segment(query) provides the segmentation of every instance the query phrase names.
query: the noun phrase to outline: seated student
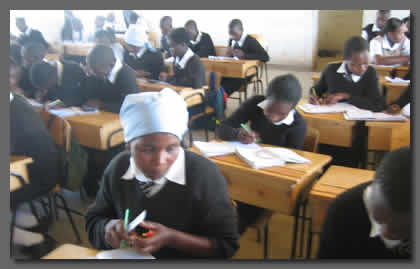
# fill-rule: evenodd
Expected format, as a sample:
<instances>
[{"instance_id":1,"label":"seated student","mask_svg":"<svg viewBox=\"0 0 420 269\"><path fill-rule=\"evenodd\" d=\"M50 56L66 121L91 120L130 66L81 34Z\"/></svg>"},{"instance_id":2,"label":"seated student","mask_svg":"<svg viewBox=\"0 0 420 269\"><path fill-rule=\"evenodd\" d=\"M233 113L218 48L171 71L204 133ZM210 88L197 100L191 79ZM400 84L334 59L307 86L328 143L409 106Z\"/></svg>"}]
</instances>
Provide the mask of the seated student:
<instances>
[{"instance_id":1,"label":"seated student","mask_svg":"<svg viewBox=\"0 0 420 269\"><path fill-rule=\"evenodd\" d=\"M190 87L196 89L201 88L206 84L205 75L205 69L203 64L198 56L189 48L188 44L190 40L187 31L183 28L177 28L172 31L169 35L169 41L170 47L173 51L173 56L175 57L174 66L174 75L168 78L166 73L161 73L160 80L166 81L170 84L177 86L181 86Z\"/></svg>"},{"instance_id":2,"label":"seated student","mask_svg":"<svg viewBox=\"0 0 420 269\"><path fill-rule=\"evenodd\" d=\"M194 20L190 20L185 23L185 28L187 31L190 37L190 46L193 52L199 56L199 57L203 57L207 58L209 56L214 56L216 55L215 50L212 39L211 38L209 34L202 32L198 30L196 22Z\"/></svg>"},{"instance_id":3,"label":"seated student","mask_svg":"<svg viewBox=\"0 0 420 269\"><path fill-rule=\"evenodd\" d=\"M22 54L22 66L21 75L19 83L20 88L23 90L25 97L30 98L37 98L36 93L37 95L38 90L32 83L30 79L30 69L33 64L43 61L47 51L43 45L40 43L29 42L31 43L26 43L21 52Z\"/></svg>"},{"instance_id":4,"label":"seated student","mask_svg":"<svg viewBox=\"0 0 420 269\"><path fill-rule=\"evenodd\" d=\"M228 44L228 50L226 56L231 57L236 57L240 59L257 60L264 62L269 61L269 56L265 50L256 39L249 35L244 32L242 22L238 19L233 19L229 25L229 32L230 38ZM228 95L230 95L234 92L237 91L244 82L244 79L224 77L221 82L222 87L223 87ZM252 76L246 79L245 81L249 81Z\"/></svg>"},{"instance_id":5,"label":"seated student","mask_svg":"<svg viewBox=\"0 0 420 269\"><path fill-rule=\"evenodd\" d=\"M161 18L160 23L160 27L162 35L161 40L161 52L166 54L166 58L168 58L172 56L170 51L169 48L169 34L172 30L172 18L169 16L165 16Z\"/></svg>"},{"instance_id":6,"label":"seated student","mask_svg":"<svg viewBox=\"0 0 420 269\"><path fill-rule=\"evenodd\" d=\"M311 94L310 101L313 104L320 104L320 97L326 94L323 103L328 104L334 104L338 102L347 102L361 109L366 109L377 112L384 110L384 99L380 94L380 90L376 71L373 66L369 66L368 43L362 37L355 36L346 41L344 48L344 61L340 63L329 64L324 70L319 81L314 86L317 97Z\"/></svg>"},{"instance_id":7,"label":"seated student","mask_svg":"<svg viewBox=\"0 0 420 269\"><path fill-rule=\"evenodd\" d=\"M89 34L88 38L88 42L94 42L94 37L96 32L102 30L107 30L104 28L106 19L105 16L96 16L95 19L94 23L94 27L93 31Z\"/></svg>"},{"instance_id":8,"label":"seated student","mask_svg":"<svg viewBox=\"0 0 420 269\"><path fill-rule=\"evenodd\" d=\"M26 23L25 18L21 17L17 17L16 20L16 27L20 30L21 34L17 40L20 45L23 46L27 43L33 42L40 43L47 49L50 47L49 43L45 40L41 32L37 30L28 27Z\"/></svg>"},{"instance_id":9,"label":"seated student","mask_svg":"<svg viewBox=\"0 0 420 269\"><path fill-rule=\"evenodd\" d=\"M157 51L149 45L147 41L147 37L144 32L135 27L130 27L126 33L125 36L124 62L135 70L137 77L145 77L157 80L159 79L159 75L164 68L164 65L162 55L160 51Z\"/></svg>"},{"instance_id":10,"label":"seated student","mask_svg":"<svg viewBox=\"0 0 420 269\"><path fill-rule=\"evenodd\" d=\"M304 118L294 109L301 97L302 91L301 87L295 76L288 74L274 78L270 83L267 90L267 96L255 96L249 99L245 102L229 117L220 124L216 130L218 137L224 140L237 140L246 144L255 142L255 138L261 138L261 143L302 150L306 133L306 123ZM239 230L241 234L245 231L246 227L256 221L259 215L263 214L263 209L239 202L237 202L238 206L237 208L239 216ZM246 124L249 120L252 133L249 133L242 128L240 124Z\"/></svg>"},{"instance_id":11,"label":"seated student","mask_svg":"<svg viewBox=\"0 0 420 269\"><path fill-rule=\"evenodd\" d=\"M181 142L188 127L188 114L186 104L182 97L172 90L167 88L159 92L148 92L128 95L124 101L120 114L127 151L120 154L111 161L104 174L102 183L94 204L89 207L86 217L86 229L90 243L97 249L119 248L121 239L139 251L152 254L159 259L172 258L231 258L239 246L235 213L230 202L226 181L215 164L203 157L187 150L182 149ZM122 226L126 208L130 209L129 222L143 211L147 210L146 221L141 224L134 233L127 234ZM142 228L154 232L149 239L140 237Z\"/></svg>"},{"instance_id":12,"label":"seated student","mask_svg":"<svg viewBox=\"0 0 420 269\"><path fill-rule=\"evenodd\" d=\"M132 68L118 60L110 47L102 45L96 45L89 53L87 60L88 69L90 77L88 86L86 86L87 96L88 101L87 105L111 112L118 113L126 95L132 93L137 93L140 91L137 84L135 71Z\"/></svg>"},{"instance_id":13,"label":"seated student","mask_svg":"<svg viewBox=\"0 0 420 269\"><path fill-rule=\"evenodd\" d=\"M124 48L116 39L115 34L112 30L108 29L109 30L101 30L96 32L95 35L95 44L103 45L111 47L113 51L116 58L122 62L124 62Z\"/></svg>"},{"instance_id":14,"label":"seated student","mask_svg":"<svg viewBox=\"0 0 420 269\"><path fill-rule=\"evenodd\" d=\"M376 16L376 20L374 24L369 24L365 26L362 30L361 36L368 41L368 44L374 38L379 35L380 35L384 28L385 24L390 17L391 15L391 10L377 10Z\"/></svg>"},{"instance_id":15,"label":"seated student","mask_svg":"<svg viewBox=\"0 0 420 269\"><path fill-rule=\"evenodd\" d=\"M410 259L412 255L412 228L412 183L411 150L407 147L403 147L387 154L382 161L377 171L373 181L361 184L341 194L330 206L322 229L318 254L318 259Z\"/></svg>"},{"instance_id":16,"label":"seated student","mask_svg":"<svg viewBox=\"0 0 420 269\"><path fill-rule=\"evenodd\" d=\"M402 65L410 63L410 39L405 36L407 29L401 20L397 18L390 18L386 23L383 31L383 35L380 35L374 38L370 43L370 54L372 63L379 65Z\"/></svg>"}]
</instances>

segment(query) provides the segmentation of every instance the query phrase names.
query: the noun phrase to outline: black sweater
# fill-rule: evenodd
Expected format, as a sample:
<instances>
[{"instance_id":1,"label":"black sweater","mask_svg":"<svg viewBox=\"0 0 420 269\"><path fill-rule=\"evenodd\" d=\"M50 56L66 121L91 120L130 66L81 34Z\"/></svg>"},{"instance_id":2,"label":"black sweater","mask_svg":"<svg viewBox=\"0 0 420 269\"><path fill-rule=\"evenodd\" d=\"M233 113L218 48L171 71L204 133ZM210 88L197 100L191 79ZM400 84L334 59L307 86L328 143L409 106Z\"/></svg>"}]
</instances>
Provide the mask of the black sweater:
<instances>
[{"instance_id":1,"label":"black sweater","mask_svg":"<svg viewBox=\"0 0 420 269\"><path fill-rule=\"evenodd\" d=\"M173 85L178 86L190 87L195 89L202 88L206 84L205 75L205 69L203 64L198 56L194 54L188 61L185 65L183 70L179 68L174 64L174 75L168 79L168 83Z\"/></svg>"},{"instance_id":2,"label":"black sweater","mask_svg":"<svg viewBox=\"0 0 420 269\"><path fill-rule=\"evenodd\" d=\"M166 37L167 36L162 36L161 39L161 51L162 53L166 53L166 58L168 58L172 56L169 49L170 48L169 45L168 41Z\"/></svg>"},{"instance_id":3,"label":"black sweater","mask_svg":"<svg viewBox=\"0 0 420 269\"><path fill-rule=\"evenodd\" d=\"M380 95L378 77L375 69L370 65L367 70L357 83L346 79L342 73L337 73L338 68L340 67L341 63L334 63L327 66L322 73L320 79L314 87L318 96L320 96L326 93L330 94L341 93L346 93L350 94L350 98L347 100L342 100L362 109L367 109L375 112L383 110L385 105L384 98Z\"/></svg>"},{"instance_id":4,"label":"black sweater","mask_svg":"<svg viewBox=\"0 0 420 269\"><path fill-rule=\"evenodd\" d=\"M266 99L264 96L254 96L242 104L232 115L222 122L217 129L218 137L224 140L237 140L240 129L240 124L243 123L251 122L251 129L260 135L262 143L284 147L300 149L303 149L304 140L306 133L306 123L303 117L295 110L294 121L291 125L282 124L277 126L271 123L266 117L262 108L257 105Z\"/></svg>"},{"instance_id":5,"label":"black sweater","mask_svg":"<svg viewBox=\"0 0 420 269\"><path fill-rule=\"evenodd\" d=\"M215 56L215 50L213 42L209 34L202 32L201 33L201 37L200 41L196 44L195 45L191 43L189 45L193 52L199 56L201 58L211 56Z\"/></svg>"},{"instance_id":6,"label":"black sweater","mask_svg":"<svg viewBox=\"0 0 420 269\"><path fill-rule=\"evenodd\" d=\"M139 59L133 56L126 50L124 50L124 62L128 65L135 70L142 70L151 73L151 79L158 80L160 72L163 72L164 66L162 55L160 52L152 51L148 49Z\"/></svg>"},{"instance_id":7,"label":"black sweater","mask_svg":"<svg viewBox=\"0 0 420 269\"><path fill-rule=\"evenodd\" d=\"M363 193L370 182L359 185L338 196L336 200L330 205L323 227L320 239L320 244L318 252L318 258L323 259L377 259L398 258L388 249L379 237L370 238L371 225L363 199Z\"/></svg>"},{"instance_id":8,"label":"black sweater","mask_svg":"<svg viewBox=\"0 0 420 269\"><path fill-rule=\"evenodd\" d=\"M89 207L86 217L86 228L89 240L93 247L100 249L108 249L104 236L106 223L112 219L123 219L126 208L130 208L130 222L145 209L147 210L147 220L156 222L179 231L209 238L212 242L216 258L231 258L239 247L235 213L229 199L226 181L219 171L216 165L207 159L189 151L185 151L186 173L186 185L181 185L168 181L160 191L150 198L146 198L140 188L137 179L125 180L121 178L126 172L129 166L130 153L126 152L121 153L112 160L105 171L101 186L96 198L96 202ZM191 258L191 255L178 250L165 247L152 254L157 258Z\"/></svg>"},{"instance_id":9,"label":"black sweater","mask_svg":"<svg viewBox=\"0 0 420 269\"><path fill-rule=\"evenodd\" d=\"M265 62L269 61L269 56L265 50L257 40L253 37L249 35L248 34L241 46L237 48L241 49L244 53L245 55L245 59L250 60L259 60ZM233 40L229 38L228 45L231 46L233 41Z\"/></svg>"},{"instance_id":10,"label":"black sweater","mask_svg":"<svg viewBox=\"0 0 420 269\"><path fill-rule=\"evenodd\" d=\"M406 105L411 102L412 91L412 87L410 83L409 85L403 94L395 101L391 104L397 104L401 108L405 106Z\"/></svg>"},{"instance_id":11,"label":"black sweater","mask_svg":"<svg viewBox=\"0 0 420 269\"><path fill-rule=\"evenodd\" d=\"M31 42L39 43L43 44L47 49L49 48L49 44L44 38L41 32L37 30L33 29L32 29L29 34L30 35L21 35L17 40L20 45L23 46L28 43L33 43Z\"/></svg>"}]
</instances>

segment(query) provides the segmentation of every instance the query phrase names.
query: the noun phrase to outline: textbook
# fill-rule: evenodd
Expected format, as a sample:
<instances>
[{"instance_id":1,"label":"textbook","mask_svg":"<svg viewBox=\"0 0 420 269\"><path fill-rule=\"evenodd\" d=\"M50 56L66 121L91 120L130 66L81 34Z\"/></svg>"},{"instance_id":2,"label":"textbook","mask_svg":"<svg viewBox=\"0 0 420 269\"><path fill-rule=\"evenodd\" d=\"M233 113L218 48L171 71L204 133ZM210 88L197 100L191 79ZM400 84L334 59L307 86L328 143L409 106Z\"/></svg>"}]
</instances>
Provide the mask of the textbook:
<instances>
[{"instance_id":1,"label":"textbook","mask_svg":"<svg viewBox=\"0 0 420 269\"><path fill-rule=\"evenodd\" d=\"M368 110L358 109L359 110L354 110L346 111L344 114L344 118L347 120L355 120L374 121L407 121L407 118L402 115L393 115L381 112L372 112Z\"/></svg>"},{"instance_id":2,"label":"textbook","mask_svg":"<svg viewBox=\"0 0 420 269\"><path fill-rule=\"evenodd\" d=\"M385 76L385 79L390 82L393 83L409 84L410 82L410 80L405 80L401 78L397 77L396 78L392 78L388 76Z\"/></svg>"},{"instance_id":3,"label":"textbook","mask_svg":"<svg viewBox=\"0 0 420 269\"><path fill-rule=\"evenodd\" d=\"M97 109L90 109L87 111L83 110L82 108L76 107L66 107L68 108L52 109L51 109L47 111L59 117L68 117L78 115L95 114L99 113L99 110Z\"/></svg>"},{"instance_id":4,"label":"textbook","mask_svg":"<svg viewBox=\"0 0 420 269\"><path fill-rule=\"evenodd\" d=\"M91 258L95 259L93 258L100 259L126 259L130 260L143 259L156 259L152 255L144 253L145 254L137 252L134 248L122 248L124 249L119 249L107 250L99 252L96 256Z\"/></svg>"},{"instance_id":5,"label":"textbook","mask_svg":"<svg viewBox=\"0 0 420 269\"><path fill-rule=\"evenodd\" d=\"M358 108L350 104L344 102L340 102L332 105L316 105L310 104L308 103L303 105L299 105L299 108L306 113L310 113L315 114L320 113L318 114L329 113L342 113L351 110L359 109Z\"/></svg>"}]
</instances>

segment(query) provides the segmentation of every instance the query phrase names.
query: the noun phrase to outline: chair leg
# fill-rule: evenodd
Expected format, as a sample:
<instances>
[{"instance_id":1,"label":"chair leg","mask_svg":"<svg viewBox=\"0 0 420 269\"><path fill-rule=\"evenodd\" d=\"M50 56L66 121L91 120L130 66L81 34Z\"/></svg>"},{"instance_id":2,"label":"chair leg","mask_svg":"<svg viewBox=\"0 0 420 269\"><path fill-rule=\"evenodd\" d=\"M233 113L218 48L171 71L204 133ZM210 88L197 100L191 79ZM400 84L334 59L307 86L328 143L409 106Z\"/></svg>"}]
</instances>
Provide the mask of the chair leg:
<instances>
[{"instance_id":1,"label":"chair leg","mask_svg":"<svg viewBox=\"0 0 420 269\"><path fill-rule=\"evenodd\" d=\"M307 245L307 250L306 259L310 259L311 258L312 246L312 241L313 233L311 228L312 226L311 227L312 223L312 221L310 218L309 223L309 231Z\"/></svg>"},{"instance_id":2,"label":"chair leg","mask_svg":"<svg viewBox=\"0 0 420 269\"><path fill-rule=\"evenodd\" d=\"M58 197L61 201L65 212L69 220L72 227L77 238L77 243L79 243L81 242L81 238L76 226L72 217L69 211L69 209L67 205L67 203L62 195L57 193L56 196L57 199Z\"/></svg>"},{"instance_id":3,"label":"chair leg","mask_svg":"<svg viewBox=\"0 0 420 269\"><path fill-rule=\"evenodd\" d=\"M268 241L268 237L269 227L268 223L267 223L264 228L264 259L268 259L268 245L269 247Z\"/></svg>"},{"instance_id":4,"label":"chair leg","mask_svg":"<svg viewBox=\"0 0 420 269\"><path fill-rule=\"evenodd\" d=\"M40 202L44 211L45 215L45 216L49 216L49 212L48 207L47 208L48 203L46 203L43 199L42 197L39 202Z\"/></svg>"}]
</instances>

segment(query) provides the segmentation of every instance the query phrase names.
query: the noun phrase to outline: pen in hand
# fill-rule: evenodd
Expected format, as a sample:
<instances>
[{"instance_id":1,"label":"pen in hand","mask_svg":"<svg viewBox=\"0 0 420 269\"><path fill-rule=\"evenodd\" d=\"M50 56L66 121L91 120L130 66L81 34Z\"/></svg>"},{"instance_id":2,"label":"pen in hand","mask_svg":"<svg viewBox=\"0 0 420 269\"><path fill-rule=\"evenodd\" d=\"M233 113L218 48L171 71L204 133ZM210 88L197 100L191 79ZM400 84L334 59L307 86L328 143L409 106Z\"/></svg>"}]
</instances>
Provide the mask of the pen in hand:
<instances>
[{"instance_id":1,"label":"pen in hand","mask_svg":"<svg viewBox=\"0 0 420 269\"><path fill-rule=\"evenodd\" d=\"M124 230L127 231L128 229L128 225L129 211L131 211L127 208L125 212L124 225ZM122 248L126 247L126 243L125 240L121 240L120 244L120 248Z\"/></svg>"},{"instance_id":2,"label":"pen in hand","mask_svg":"<svg viewBox=\"0 0 420 269\"><path fill-rule=\"evenodd\" d=\"M249 134L252 134L252 132L246 125L242 123L242 124L239 125ZM256 138L255 141L256 142L261 142L261 139L260 138Z\"/></svg>"}]
</instances>

